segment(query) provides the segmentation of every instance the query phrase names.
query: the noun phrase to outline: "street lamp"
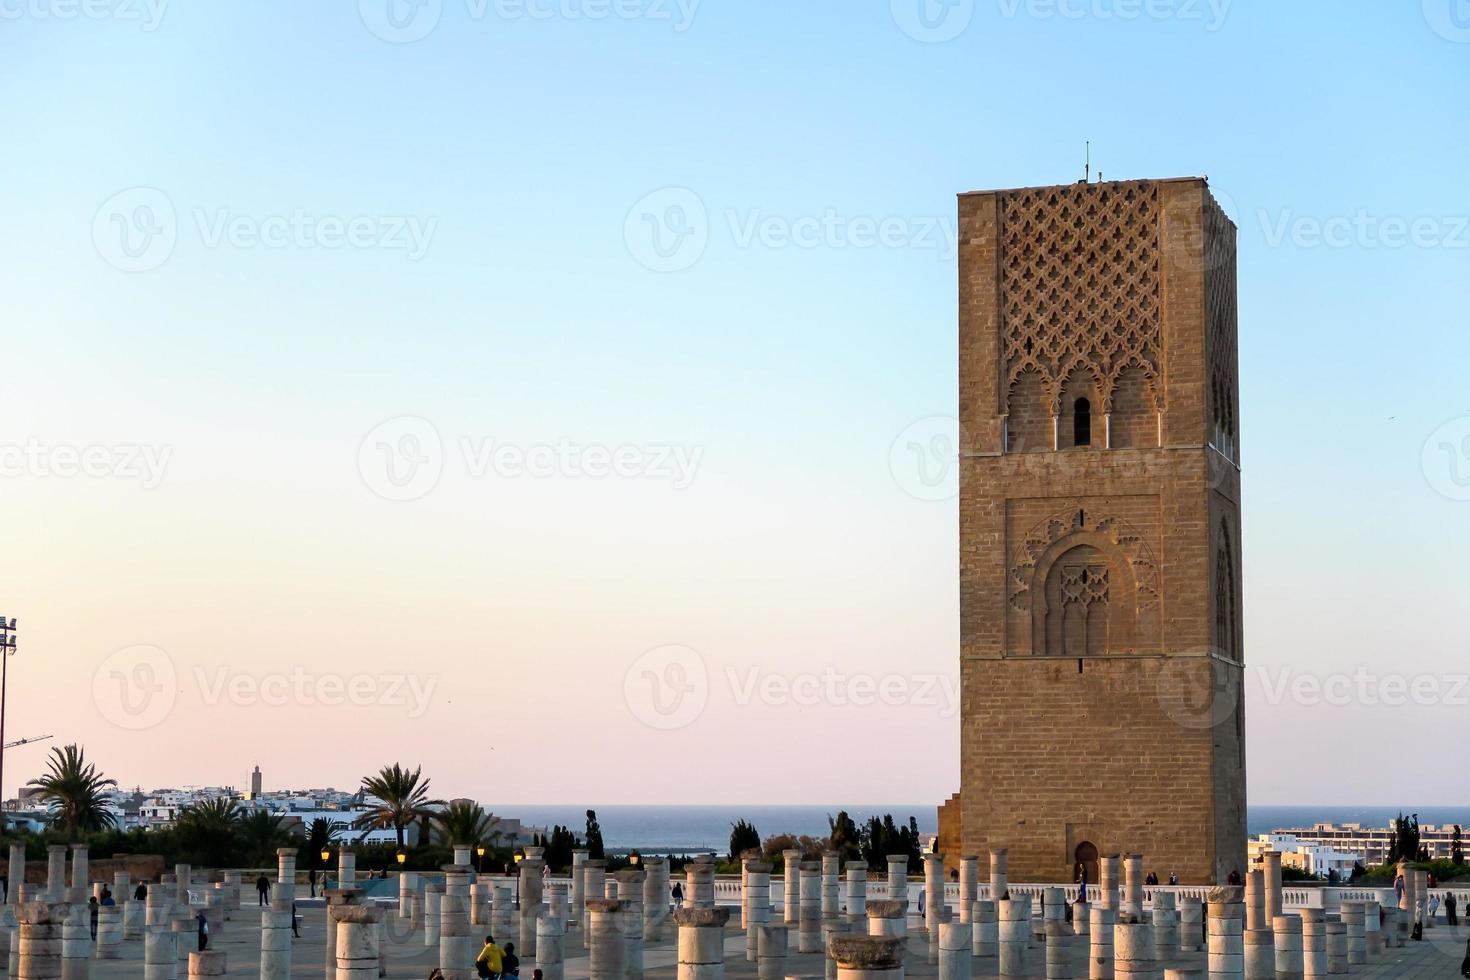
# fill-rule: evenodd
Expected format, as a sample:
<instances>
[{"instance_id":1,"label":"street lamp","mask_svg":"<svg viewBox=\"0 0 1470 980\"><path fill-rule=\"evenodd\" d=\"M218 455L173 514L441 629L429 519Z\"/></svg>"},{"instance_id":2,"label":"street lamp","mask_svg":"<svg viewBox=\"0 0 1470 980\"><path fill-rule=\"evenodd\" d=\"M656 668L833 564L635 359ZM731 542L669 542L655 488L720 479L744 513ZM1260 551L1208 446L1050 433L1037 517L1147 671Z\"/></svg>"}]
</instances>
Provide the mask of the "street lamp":
<instances>
[{"instance_id":1,"label":"street lamp","mask_svg":"<svg viewBox=\"0 0 1470 980\"><path fill-rule=\"evenodd\" d=\"M520 876L517 871L516 878L515 901L515 906L519 909L520 903ZM514 855L514 862L518 867L524 858L523 852L517 851Z\"/></svg>"},{"instance_id":2,"label":"street lamp","mask_svg":"<svg viewBox=\"0 0 1470 980\"><path fill-rule=\"evenodd\" d=\"M399 865L402 866L406 863L407 857L406 850L400 849L396 853L396 860Z\"/></svg>"},{"instance_id":3,"label":"street lamp","mask_svg":"<svg viewBox=\"0 0 1470 980\"><path fill-rule=\"evenodd\" d=\"M3 790L4 715L8 659L16 653L16 633L17 624L15 619L0 616L0 810L3 810L4 795ZM0 831L8 826L0 814Z\"/></svg>"},{"instance_id":4,"label":"street lamp","mask_svg":"<svg viewBox=\"0 0 1470 980\"><path fill-rule=\"evenodd\" d=\"M324 866L329 862L330 856L330 851L327 847L323 847L320 853L321 860Z\"/></svg>"},{"instance_id":5,"label":"street lamp","mask_svg":"<svg viewBox=\"0 0 1470 980\"><path fill-rule=\"evenodd\" d=\"M635 868L639 866L641 857L637 850L632 850L629 855L629 862L631 866Z\"/></svg>"},{"instance_id":6,"label":"street lamp","mask_svg":"<svg viewBox=\"0 0 1470 980\"><path fill-rule=\"evenodd\" d=\"M476 871L478 875L481 871L482 860L485 853L486 849L482 842L475 847L476 855Z\"/></svg>"}]
</instances>

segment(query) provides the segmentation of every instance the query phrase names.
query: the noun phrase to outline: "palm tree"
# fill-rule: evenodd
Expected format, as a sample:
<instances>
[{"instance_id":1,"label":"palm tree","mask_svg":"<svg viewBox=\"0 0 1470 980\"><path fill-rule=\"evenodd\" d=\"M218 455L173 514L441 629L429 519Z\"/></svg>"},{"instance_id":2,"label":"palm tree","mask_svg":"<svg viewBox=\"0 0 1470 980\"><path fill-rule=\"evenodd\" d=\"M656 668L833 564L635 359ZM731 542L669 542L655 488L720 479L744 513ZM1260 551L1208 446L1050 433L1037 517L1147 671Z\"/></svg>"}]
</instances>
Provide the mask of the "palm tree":
<instances>
[{"instance_id":1,"label":"palm tree","mask_svg":"<svg viewBox=\"0 0 1470 980\"><path fill-rule=\"evenodd\" d=\"M438 841L442 844L476 845L484 841L490 836L488 832L492 818L479 804L466 801L455 801L433 818Z\"/></svg>"},{"instance_id":2,"label":"palm tree","mask_svg":"<svg viewBox=\"0 0 1470 980\"><path fill-rule=\"evenodd\" d=\"M271 864L276 849L286 845L291 835L283 828L283 817L273 814L266 810L258 809L248 813L238 824L238 834L249 861Z\"/></svg>"},{"instance_id":3,"label":"palm tree","mask_svg":"<svg viewBox=\"0 0 1470 980\"><path fill-rule=\"evenodd\" d=\"M212 866L221 866L229 863L231 850L236 843L241 814L237 802L232 798L218 797L188 806L181 810L175 822L176 833L181 844L192 852L197 862Z\"/></svg>"},{"instance_id":4,"label":"palm tree","mask_svg":"<svg viewBox=\"0 0 1470 980\"><path fill-rule=\"evenodd\" d=\"M103 777L92 763L86 763L84 751L75 743L53 749L46 774L29 782L29 786L39 789L38 798L54 807L53 826L64 828L69 841L78 842L80 831L97 831L115 827L116 819L108 809L104 794L106 790L117 786L116 780Z\"/></svg>"},{"instance_id":5,"label":"palm tree","mask_svg":"<svg viewBox=\"0 0 1470 980\"><path fill-rule=\"evenodd\" d=\"M314 818L308 827L306 838L306 844L312 866L317 867L321 862L321 852L329 849L339 842L339 834L336 824L327 818Z\"/></svg>"},{"instance_id":6,"label":"palm tree","mask_svg":"<svg viewBox=\"0 0 1470 980\"><path fill-rule=\"evenodd\" d=\"M442 807L445 801L428 798L429 780L421 778L421 766L410 772L396 763L390 767L385 767L376 775L362 778L362 789L366 794L377 798L380 802L356 820L356 826L378 829L393 828L396 833L398 848L404 846L404 828L414 820L430 818L437 812L432 807Z\"/></svg>"}]
</instances>

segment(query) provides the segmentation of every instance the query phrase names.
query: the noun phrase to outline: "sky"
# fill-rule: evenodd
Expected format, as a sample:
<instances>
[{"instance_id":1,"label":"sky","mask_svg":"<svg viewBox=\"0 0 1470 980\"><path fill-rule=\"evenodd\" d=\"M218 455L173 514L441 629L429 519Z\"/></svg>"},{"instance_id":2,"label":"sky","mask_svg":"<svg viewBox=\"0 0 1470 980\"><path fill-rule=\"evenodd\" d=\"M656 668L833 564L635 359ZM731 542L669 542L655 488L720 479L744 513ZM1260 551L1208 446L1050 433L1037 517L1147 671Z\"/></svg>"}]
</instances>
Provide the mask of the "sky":
<instances>
[{"instance_id":1,"label":"sky","mask_svg":"<svg viewBox=\"0 0 1470 980\"><path fill-rule=\"evenodd\" d=\"M48 746L74 741L124 786L245 785L350 787L385 763L422 764L436 794L489 803L807 803L942 800L959 788L957 498L945 451L956 410L956 193L1081 179L1086 155L1108 179L1205 175L1240 228L1240 343L1249 796L1253 803L1463 804L1468 707L1463 557L1470 540L1470 276L1464 96L1470 77L1470 6L1462 0L739 0L0 0L3 389L0 393L1 613L18 618L18 652L9 661L5 737L55 736L5 753L4 791L39 773Z\"/></svg>"}]
</instances>

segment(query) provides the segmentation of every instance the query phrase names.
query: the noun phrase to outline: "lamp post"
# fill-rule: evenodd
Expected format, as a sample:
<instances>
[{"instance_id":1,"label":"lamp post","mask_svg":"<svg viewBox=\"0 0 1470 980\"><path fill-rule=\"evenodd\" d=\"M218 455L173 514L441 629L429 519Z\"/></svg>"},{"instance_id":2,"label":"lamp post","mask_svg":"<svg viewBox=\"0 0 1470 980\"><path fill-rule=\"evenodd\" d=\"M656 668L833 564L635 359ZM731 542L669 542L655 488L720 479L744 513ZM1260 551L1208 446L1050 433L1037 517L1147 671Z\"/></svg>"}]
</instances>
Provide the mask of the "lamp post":
<instances>
[{"instance_id":1,"label":"lamp post","mask_svg":"<svg viewBox=\"0 0 1470 980\"><path fill-rule=\"evenodd\" d=\"M476 872L477 874L481 873L482 867L482 860L485 853L486 849L482 842L475 847L476 857Z\"/></svg>"},{"instance_id":2,"label":"lamp post","mask_svg":"<svg viewBox=\"0 0 1470 980\"><path fill-rule=\"evenodd\" d=\"M515 890L515 906L519 909L520 903L520 890L519 886L520 878L518 868L524 856L522 852L518 851L514 853L514 862L517 867L517 872L515 876L516 887Z\"/></svg>"},{"instance_id":3,"label":"lamp post","mask_svg":"<svg viewBox=\"0 0 1470 980\"><path fill-rule=\"evenodd\" d=\"M4 721L6 698L6 686L9 657L14 655L16 647L16 632L17 624L15 619L0 616L0 811L3 811L4 796L3 786ZM6 829L8 825L0 812L0 830Z\"/></svg>"},{"instance_id":4,"label":"lamp post","mask_svg":"<svg viewBox=\"0 0 1470 980\"><path fill-rule=\"evenodd\" d=\"M637 850L632 850L629 855L629 863L633 868L637 868L640 865L641 857Z\"/></svg>"},{"instance_id":5,"label":"lamp post","mask_svg":"<svg viewBox=\"0 0 1470 980\"><path fill-rule=\"evenodd\" d=\"M400 848L395 855L397 863L401 869L405 864L407 859L407 855L406 851Z\"/></svg>"}]
</instances>

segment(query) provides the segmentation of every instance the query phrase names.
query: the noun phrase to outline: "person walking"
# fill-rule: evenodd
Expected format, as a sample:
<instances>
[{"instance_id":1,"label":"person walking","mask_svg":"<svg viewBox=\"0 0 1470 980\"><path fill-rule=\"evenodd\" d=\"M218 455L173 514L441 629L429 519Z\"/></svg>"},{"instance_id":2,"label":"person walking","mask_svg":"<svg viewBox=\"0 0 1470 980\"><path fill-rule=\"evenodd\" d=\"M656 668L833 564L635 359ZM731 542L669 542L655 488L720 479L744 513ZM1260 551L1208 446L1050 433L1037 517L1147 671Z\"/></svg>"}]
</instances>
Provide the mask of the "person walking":
<instances>
[{"instance_id":1,"label":"person walking","mask_svg":"<svg viewBox=\"0 0 1470 980\"><path fill-rule=\"evenodd\" d=\"M675 903L682 903L684 895L681 883L675 881L672 886L671 893L672 898Z\"/></svg>"},{"instance_id":2,"label":"person walking","mask_svg":"<svg viewBox=\"0 0 1470 980\"><path fill-rule=\"evenodd\" d=\"M297 913L297 904L293 901L291 907L291 925L293 938L302 938L299 931L300 919Z\"/></svg>"},{"instance_id":3,"label":"person walking","mask_svg":"<svg viewBox=\"0 0 1470 980\"><path fill-rule=\"evenodd\" d=\"M1448 891L1444 900L1444 905L1446 912L1447 924L1451 926L1458 926L1457 910L1458 906L1458 901L1453 891Z\"/></svg>"},{"instance_id":4,"label":"person walking","mask_svg":"<svg viewBox=\"0 0 1470 980\"><path fill-rule=\"evenodd\" d=\"M308 879L311 898L316 898L317 872L314 868L309 871Z\"/></svg>"},{"instance_id":5,"label":"person walking","mask_svg":"<svg viewBox=\"0 0 1470 980\"><path fill-rule=\"evenodd\" d=\"M1441 903L1441 899L1439 895L1435 894L1431 894L1428 904L1428 917L1427 925L1432 928L1434 920L1437 916Z\"/></svg>"},{"instance_id":6,"label":"person walking","mask_svg":"<svg viewBox=\"0 0 1470 980\"><path fill-rule=\"evenodd\" d=\"M503 964L503 953L491 935L486 935L483 948L476 958L476 965L477 975L484 980L492 980L500 975Z\"/></svg>"},{"instance_id":7,"label":"person walking","mask_svg":"<svg viewBox=\"0 0 1470 980\"><path fill-rule=\"evenodd\" d=\"M197 944L199 953L205 951L208 947L210 928L205 912L201 910L196 914L197 936Z\"/></svg>"},{"instance_id":8,"label":"person walking","mask_svg":"<svg viewBox=\"0 0 1470 980\"><path fill-rule=\"evenodd\" d=\"M95 942L97 937L99 913L99 904L96 895L88 898L90 933L91 939Z\"/></svg>"},{"instance_id":9,"label":"person walking","mask_svg":"<svg viewBox=\"0 0 1470 980\"><path fill-rule=\"evenodd\" d=\"M258 895L258 904L261 908L269 904L270 881L263 872L256 880L256 888Z\"/></svg>"},{"instance_id":10,"label":"person walking","mask_svg":"<svg viewBox=\"0 0 1470 980\"><path fill-rule=\"evenodd\" d=\"M140 881L136 887L133 894L133 900L140 902L145 902L147 895L147 887L146 883Z\"/></svg>"},{"instance_id":11,"label":"person walking","mask_svg":"<svg viewBox=\"0 0 1470 980\"><path fill-rule=\"evenodd\" d=\"M1400 873L1395 876L1393 887L1397 901L1398 900L1397 904L1401 905L1406 886L1404 874Z\"/></svg>"}]
</instances>

